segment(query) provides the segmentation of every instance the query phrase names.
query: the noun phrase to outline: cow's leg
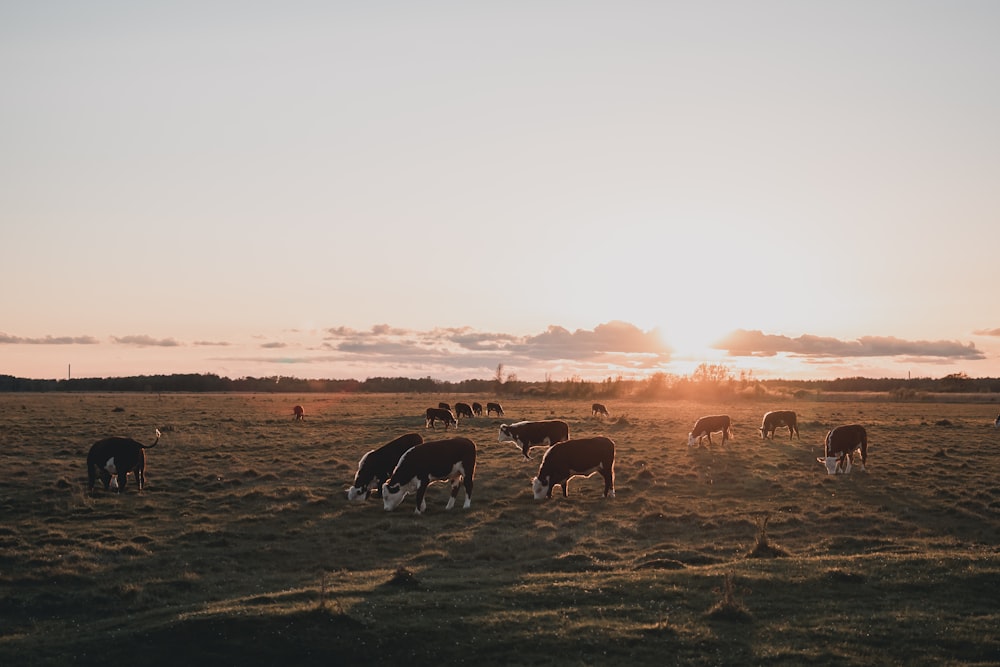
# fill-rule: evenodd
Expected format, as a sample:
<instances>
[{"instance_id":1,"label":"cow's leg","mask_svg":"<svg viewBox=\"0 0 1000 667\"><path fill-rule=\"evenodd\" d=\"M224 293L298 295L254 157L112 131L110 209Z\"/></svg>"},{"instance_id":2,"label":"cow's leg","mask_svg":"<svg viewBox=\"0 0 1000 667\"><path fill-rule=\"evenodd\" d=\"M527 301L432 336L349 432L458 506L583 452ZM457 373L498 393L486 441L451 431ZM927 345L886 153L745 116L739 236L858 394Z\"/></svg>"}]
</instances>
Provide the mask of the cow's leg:
<instances>
[{"instance_id":1,"label":"cow's leg","mask_svg":"<svg viewBox=\"0 0 1000 667\"><path fill-rule=\"evenodd\" d=\"M416 495L416 507L415 514L422 514L426 509L425 495L430 481L419 480Z\"/></svg>"},{"instance_id":2,"label":"cow's leg","mask_svg":"<svg viewBox=\"0 0 1000 667\"><path fill-rule=\"evenodd\" d=\"M138 487L140 491L144 488L145 484L144 471L141 467L137 471L136 475Z\"/></svg>"},{"instance_id":3,"label":"cow's leg","mask_svg":"<svg viewBox=\"0 0 1000 667\"><path fill-rule=\"evenodd\" d=\"M446 505L446 510L449 510L453 508L461 485L461 477L457 477L452 480L452 485L449 499Z\"/></svg>"},{"instance_id":4,"label":"cow's leg","mask_svg":"<svg viewBox=\"0 0 1000 667\"><path fill-rule=\"evenodd\" d=\"M118 488L117 493L123 493L125 489L127 481L127 470L119 470L117 474Z\"/></svg>"},{"instance_id":5,"label":"cow's leg","mask_svg":"<svg viewBox=\"0 0 1000 667\"><path fill-rule=\"evenodd\" d=\"M610 470L605 470L601 469L601 475L603 476L605 484L604 491L604 497L609 497L609 492L611 497L615 497L615 493L613 487L613 476Z\"/></svg>"},{"instance_id":6,"label":"cow's leg","mask_svg":"<svg viewBox=\"0 0 1000 667\"><path fill-rule=\"evenodd\" d=\"M463 509L468 509L471 505L471 499L473 488L473 478L471 474L466 474L464 477L465 497Z\"/></svg>"},{"instance_id":7,"label":"cow's leg","mask_svg":"<svg viewBox=\"0 0 1000 667\"><path fill-rule=\"evenodd\" d=\"M564 497L568 497L568 478L569 480L568 476L567 478L563 480L561 484L562 492L562 493Z\"/></svg>"}]
</instances>

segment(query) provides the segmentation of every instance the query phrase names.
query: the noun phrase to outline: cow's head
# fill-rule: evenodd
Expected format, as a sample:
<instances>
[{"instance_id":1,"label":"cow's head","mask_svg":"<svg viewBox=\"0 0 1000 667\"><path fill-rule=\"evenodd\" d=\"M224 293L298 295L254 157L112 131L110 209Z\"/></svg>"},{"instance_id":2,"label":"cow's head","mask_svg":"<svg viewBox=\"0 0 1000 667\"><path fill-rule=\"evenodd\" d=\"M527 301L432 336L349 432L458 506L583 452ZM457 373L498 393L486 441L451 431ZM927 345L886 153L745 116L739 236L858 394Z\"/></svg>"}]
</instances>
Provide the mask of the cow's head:
<instances>
[{"instance_id":1,"label":"cow's head","mask_svg":"<svg viewBox=\"0 0 1000 667\"><path fill-rule=\"evenodd\" d=\"M817 461L821 463L826 467L827 473L831 475L836 474L846 474L850 472L852 465L852 457L845 454L838 457L837 456L817 457Z\"/></svg>"},{"instance_id":2,"label":"cow's head","mask_svg":"<svg viewBox=\"0 0 1000 667\"><path fill-rule=\"evenodd\" d=\"M538 477L534 477L532 480L532 488L534 499L541 500L546 498L551 487L551 477L547 476L544 482Z\"/></svg>"},{"instance_id":3,"label":"cow's head","mask_svg":"<svg viewBox=\"0 0 1000 667\"><path fill-rule=\"evenodd\" d=\"M391 511L396 508L411 491L415 491L418 483L418 479L414 478L408 483L404 484L390 484L390 482L383 483L381 491L385 511Z\"/></svg>"},{"instance_id":4,"label":"cow's head","mask_svg":"<svg viewBox=\"0 0 1000 667\"><path fill-rule=\"evenodd\" d=\"M689 432L688 437L688 447L693 446L696 444L696 440L693 434L693 432Z\"/></svg>"},{"instance_id":5,"label":"cow's head","mask_svg":"<svg viewBox=\"0 0 1000 667\"><path fill-rule=\"evenodd\" d=\"M509 425L502 424L499 429L499 433L498 442L503 442L512 441L516 438L510 433Z\"/></svg>"},{"instance_id":6,"label":"cow's head","mask_svg":"<svg viewBox=\"0 0 1000 667\"><path fill-rule=\"evenodd\" d=\"M371 470L366 470L366 463L369 457L375 450L370 450L361 459L359 463L352 487L347 492L347 500L352 501L366 500L370 495L372 489L371 485L375 478L375 473Z\"/></svg>"}]
</instances>

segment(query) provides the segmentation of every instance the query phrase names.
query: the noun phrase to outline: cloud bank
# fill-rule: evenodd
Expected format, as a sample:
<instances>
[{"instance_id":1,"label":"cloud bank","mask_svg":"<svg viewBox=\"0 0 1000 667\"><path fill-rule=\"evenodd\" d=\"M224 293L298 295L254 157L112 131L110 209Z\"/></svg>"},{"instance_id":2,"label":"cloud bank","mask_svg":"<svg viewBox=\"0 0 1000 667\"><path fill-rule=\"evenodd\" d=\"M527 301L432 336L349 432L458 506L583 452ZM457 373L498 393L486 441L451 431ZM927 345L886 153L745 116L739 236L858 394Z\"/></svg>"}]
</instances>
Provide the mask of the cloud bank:
<instances>
[{"instance_id":1,"label":"cloud bank","mask_svg":"<svg viewBox=\"0 0 1000 667\"><path fill-rule=\"evenodd\" d=\"M758 330L745 330L739 329L720 340L712 347L725 351L731 356L769 357L781 354L810 358L906 357L913 359L940 360L979 360L987 358L972 342L966 345L956 341L910 341L892 337L867 336L851 341L806 334L795 338L782 335L766 334Z\"/></svg>"}]
</instances>

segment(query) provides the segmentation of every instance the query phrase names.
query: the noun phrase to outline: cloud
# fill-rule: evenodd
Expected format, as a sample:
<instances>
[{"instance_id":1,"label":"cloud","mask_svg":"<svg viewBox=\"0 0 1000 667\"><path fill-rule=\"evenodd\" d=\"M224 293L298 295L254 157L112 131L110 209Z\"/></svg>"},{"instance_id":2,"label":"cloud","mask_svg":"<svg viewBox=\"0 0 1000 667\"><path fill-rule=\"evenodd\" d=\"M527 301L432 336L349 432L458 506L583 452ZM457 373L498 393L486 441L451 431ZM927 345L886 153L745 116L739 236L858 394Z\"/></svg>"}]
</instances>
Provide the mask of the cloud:
<instances>
[{"instance_id":1,"label":"cloud","mask_svg":"<svg viewBox=\"0 0 1000 667\"><path fill-rule=\"evenodd\" d=\"M231 343L222 341L196 341L192 343L195 346L219 347L223 347L232 345Z\"/></svg>"},{"instance_id":2,"label":"cloud","mask_svg":"<svg viewBox=\"0 0 1000 667\"><path fill-rule=\"evenodd\" d=\"M88 345L98 344L100 341L96 338L89 336L80 336L76 337L62 336L58 337L46 336L43 338L28 338L13 336L4 333L0 333L0 344L17 344L40 345L73 345L75 344Z\"/></svg>"},{"instance_id":3,"label":"cloud","mask_svg":"<svg viewBox=\"0 0 1000 667\"><path fill-rule=\"evenodd\" d=\"M132 335L121 337L111 337L115 343L142 347L176 347L182 344L172 338L162 339L156 339L147 335Z\"/></svg>"},{"instance_id":4,"label":"cloud","mask_svg":"<svg viewBox=\"0 0 1000 667\"><path fill-rule=\"evenodd\" d=\"M281 349L287 347L287 344L283 342L267 342L269 343L264 343L260 345L261 348L268 349Z\"/></svg>"},{"instance_id":5,"label":"cloud","mask_svg":"<svg viewBox=\"0 0 1000 667\"><path fill-rule=\"evenodd\" d=\"M965 345L957 341L910 341L892 337L865 336L853 341L845 341L834 338L806 334L795 338L781 335L765 334L758 330L739 330L733 332L715 344L713 348L727 351L730 356L747 356L768 357L783 353L798 357L817 358L896 357L907 357L917 360L929 361L945 359L981 360L986 358L985 354L976 348L973 343Z\"/></svg>"},{"instance_id":6,"label":"cloud","mask_svg":"<svg viewBox=\"0 0 1000 667\"><path fill-rule=\"evenodd\" d=\"M1000 328L996 328L992 329L985 329L977 330L973 331L973 335L982 336L1000 337Z\"/></svg>"}]
</instances>

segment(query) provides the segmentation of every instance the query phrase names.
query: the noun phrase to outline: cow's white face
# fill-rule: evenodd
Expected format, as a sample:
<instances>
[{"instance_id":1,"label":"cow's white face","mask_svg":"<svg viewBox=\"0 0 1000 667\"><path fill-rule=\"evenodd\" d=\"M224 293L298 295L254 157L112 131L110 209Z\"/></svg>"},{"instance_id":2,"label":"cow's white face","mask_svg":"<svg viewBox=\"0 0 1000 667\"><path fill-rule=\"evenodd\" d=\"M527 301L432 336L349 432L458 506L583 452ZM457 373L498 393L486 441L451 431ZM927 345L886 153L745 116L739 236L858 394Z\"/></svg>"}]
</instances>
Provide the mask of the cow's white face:
<instances>
[{"instance_id":1,"label":"cow's white face","mask_svg":"<svg viewBox=\"0 0 1000 667\"><path fill-rule=\"evenodd\" d=\"M117 471L114 457L110 457L107 461L105 465L105 470L112 475L117 474Z\"/></svg>"},{"instance_id":2,"label":"cow's white face","mask_svg":"<svg viewBox=\"0 0 1000 667\"><path fill-rule=\"evenodd\" d=\"M353 486L347 491L347 499L352 502L365 500L368 494L368 489L363 487Z\"/></svg>"},{"instance_id":3,"label":"cow's white face","mask_svg":"<svg viewBox=\"0 0 1000 667\"><path fill-rule=\"evenodd\" d=\"M696 440L693 434L694 433L689 433L688 440L688 446L695 446L696 442Z\"/></svg>"},{"instance_id":4,"label":"cow's white face","mask_svg":"<svg viewBox=\"0 0 1000 667\"><path fill-rule=\"evenodd\" d=\"M507 425L501 425L499 432L498 442L502 443L505 442L514 440L514 437L510 433L508 429Z\"/></svg>"},{"instance_id":5,"label":"cow's white face","mask_svg":"<svg viewBox=\"0 0 1000 667\"><path fill-rule=\"evenodd\" d=\"M539 500L545 499L552 484L544 484L538 477L532 478L532 488L534 499Z\"/></svg>"},{"instance_id":6,"label":"cow's white face","mask_svg":"<svg viewBox=\"0 0 1000 667\"><path fill-rule=\"evenodd\" d=\"M825 465L828 474L832 475L840 473L845 474L850 472L852 465L850 456L848 456L843 459L843 464L840 463L840 459L837 457L817 457L817 461Z\"/></svg>"},{"instance_id":7,"label":"cow's white face","mask_svg":"<svg viewBox=\"0 0 1000 667\"><path fill-rule=\"evenodd\" d=\"M390 511L396 508L402 501L408 493L416 491L419 482L415 476L411 481L405 484L391 486L388 482L384 483L382 487L382 496L385 511Z\"/></svg>"}]
</instances>

